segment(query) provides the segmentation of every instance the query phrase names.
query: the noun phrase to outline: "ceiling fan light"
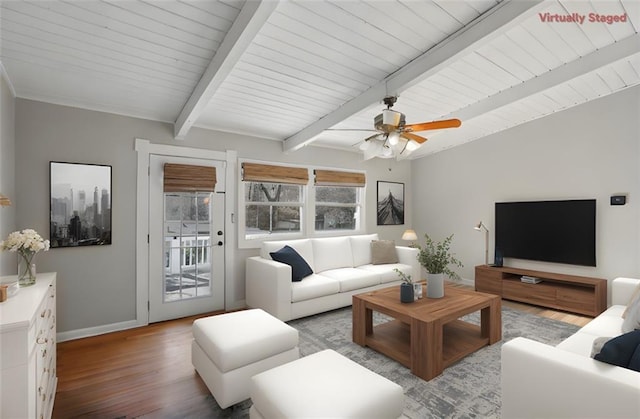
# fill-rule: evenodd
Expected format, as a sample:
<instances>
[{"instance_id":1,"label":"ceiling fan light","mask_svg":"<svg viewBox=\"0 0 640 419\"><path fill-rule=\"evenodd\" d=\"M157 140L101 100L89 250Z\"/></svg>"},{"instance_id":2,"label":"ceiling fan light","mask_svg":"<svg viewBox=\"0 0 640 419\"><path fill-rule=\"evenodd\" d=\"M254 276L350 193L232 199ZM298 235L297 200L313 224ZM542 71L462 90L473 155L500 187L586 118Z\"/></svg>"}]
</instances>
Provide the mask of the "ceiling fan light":
<instances>
[{"instance_id":1,"label":"ceiling fan light","mask_svg":"<svg viewBox=\"0 0 640 419\"><path fill-rule=\"evenodd\" d=\"M383 147L380 154L382 158L388 158L393 157L393 151L391 147Z\"/></svg>"},{"instance_id":2,"label":"ceiling fan light","mask_svg":"<svg viewBox=\"0 0 640 419\"><path fill-rule=\"evenodd\" d=\"M407 144L406 149L409 152L411 152L419 148L420 146L421 145L417 142L413 140L409 140Z\"/></svg>"},{"instance_id":3,"label":"ceiling fan light","mask_svg":"<svg viewBox=\"0 0 640 419\"><path fill-rule=\"evenodd\" d=\"M402 113L393 110L387 109L382 111L382 122L384 125L397 126L399 125Z\"/></svg>"},{"instance_id":4,"label":"ceiling fan light","mask_svg":"<svg viewBox=\"0 0 640 419\"><path fill-rule=\"evenodd\" d=\"M394 146L398 144L400 139L400 134L396 131L392 132L391 132L388 137L388 141L391 146Z\"/></svg>"}]
</instances>

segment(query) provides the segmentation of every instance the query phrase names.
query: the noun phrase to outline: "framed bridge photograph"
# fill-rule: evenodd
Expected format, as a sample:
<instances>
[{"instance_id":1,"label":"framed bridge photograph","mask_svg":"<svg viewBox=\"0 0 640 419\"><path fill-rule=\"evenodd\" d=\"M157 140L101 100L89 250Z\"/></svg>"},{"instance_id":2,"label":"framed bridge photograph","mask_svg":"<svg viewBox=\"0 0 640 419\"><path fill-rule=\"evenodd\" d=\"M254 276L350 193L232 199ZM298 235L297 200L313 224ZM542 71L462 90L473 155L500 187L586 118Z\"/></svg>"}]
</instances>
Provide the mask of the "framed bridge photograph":
<instances>
[{"instance_id":1,"label":"framed bridge photograph","mask_svg":"<svg viewBox=\"0 0 640 419\"><path fill-rule=\"evenodd\" d=\"M381 181L377 181L377 225L400 225L404 224L404 183Z\"/></svg>"}]
</instances>

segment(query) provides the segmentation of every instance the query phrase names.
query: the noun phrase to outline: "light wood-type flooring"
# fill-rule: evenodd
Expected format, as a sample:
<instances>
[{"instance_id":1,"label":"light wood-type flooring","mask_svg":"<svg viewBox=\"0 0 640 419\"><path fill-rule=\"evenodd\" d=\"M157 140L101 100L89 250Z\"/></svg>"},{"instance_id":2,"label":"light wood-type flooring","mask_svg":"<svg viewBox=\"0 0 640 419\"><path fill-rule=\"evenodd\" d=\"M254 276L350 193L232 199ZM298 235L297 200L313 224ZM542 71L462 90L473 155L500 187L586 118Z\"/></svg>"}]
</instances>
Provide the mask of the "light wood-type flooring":
<instances>
[{"instance_id":1,"label":"light wood-type flooring","mask_svg":"<svg viewBox=\"0 0 640 419\"><path fill-rule=\"evenodd\" d=\"M210 314L158 323L139 328L60 343L57 348L57 373L59 379L53 414L54 418L90 417L95 418L133 418L143 416L153 418L173 418L208 417L213 402L206 387L194 370L190 362L191 324L196 319ZM503 305L530 313L581 326L590 321L587 317L503 300Z\"/></svg>"}]
</instances>

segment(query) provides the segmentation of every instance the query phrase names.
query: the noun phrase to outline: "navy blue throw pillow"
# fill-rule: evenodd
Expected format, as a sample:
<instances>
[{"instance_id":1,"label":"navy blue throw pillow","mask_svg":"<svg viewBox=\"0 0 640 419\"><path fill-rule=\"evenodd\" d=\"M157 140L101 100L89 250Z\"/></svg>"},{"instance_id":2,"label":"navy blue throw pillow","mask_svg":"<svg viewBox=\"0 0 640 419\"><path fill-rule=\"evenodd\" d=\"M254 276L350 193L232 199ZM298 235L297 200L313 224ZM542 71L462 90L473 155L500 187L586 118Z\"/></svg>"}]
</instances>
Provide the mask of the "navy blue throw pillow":
<instances>
[{"instance_id":1,"label":"navy blue throw pillow","mask_svg":"<svg viewBox=\"0 0 640 419\"><path fill-rule=\"evenodd\" d=\"M640 371L640 329L624 334L612 339L605 343L600 352L594 356L594 359L611 364L631 369L636 371Z\"/></svg>"},{"instance_id":2,"label":"navy blue throw pillow","mask_svg":"<svg viewBox=\"0 0 640 419\"><path fill-rule=\"evenodd\" d=\"M295 249L287 245L286 244L283 248L275 252L269 252L273 260L290 265L292 269L292 281L296 282L300 281L305 277L313 273L313 271L304 258L297 253Z\"/></svg>"}]
</instances>

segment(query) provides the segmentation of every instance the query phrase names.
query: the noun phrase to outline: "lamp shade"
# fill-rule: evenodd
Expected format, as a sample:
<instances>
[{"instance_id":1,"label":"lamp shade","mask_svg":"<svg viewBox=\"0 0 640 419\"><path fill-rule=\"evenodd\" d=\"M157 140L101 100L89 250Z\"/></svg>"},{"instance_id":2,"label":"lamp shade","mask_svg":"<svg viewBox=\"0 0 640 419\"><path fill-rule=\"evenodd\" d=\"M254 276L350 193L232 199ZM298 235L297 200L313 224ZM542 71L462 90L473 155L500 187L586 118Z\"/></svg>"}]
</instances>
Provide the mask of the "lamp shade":
<instances>
[{"instance_id":1,"label":"lamp shade","mask_svg":"<svg viewBox=\"0 0 640 419\"><path fill-rule=\"evenodd\" d=\"M474 229L478 231L482 231L483 229L487 231L488 231L488 229L481 220L475 227L474 225Z\"/></svg>"},{"instance_id":2,"label":"lamp shade","mask_svg":"<svg viewBox=\"0 0 640 419\"><path fill-rule=\"evenodd\" d=\"M402 240L410 241L414 241L417 240L417 235L415 231L411 229L409 229L405 231L402 236Z\"/></svg>"},{"instance_id":3,"label":"lamp shade","mask_svg":"<svg viewBox=\"0 0 640 419\"><path fill-rule=\"evenodd\" d=\"M11 204L11 202L9 198L4 195L0 193L0 206L10 206Z\"/></svg>"}]
</instances>

